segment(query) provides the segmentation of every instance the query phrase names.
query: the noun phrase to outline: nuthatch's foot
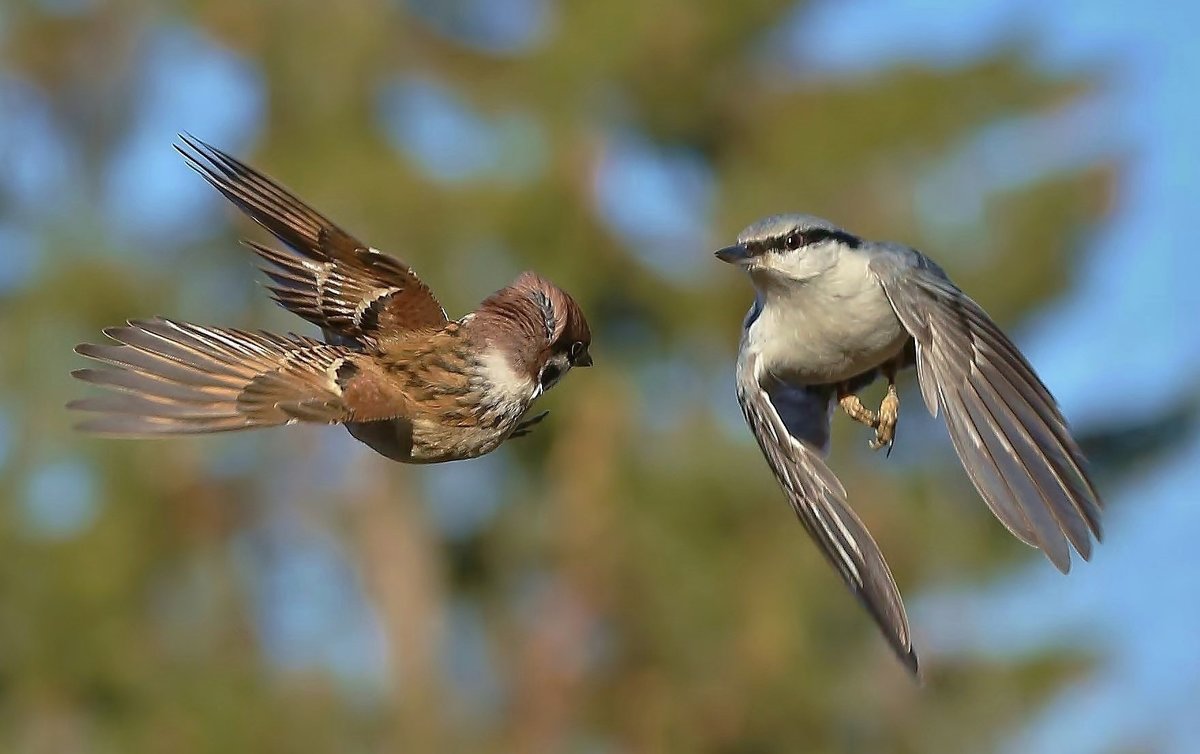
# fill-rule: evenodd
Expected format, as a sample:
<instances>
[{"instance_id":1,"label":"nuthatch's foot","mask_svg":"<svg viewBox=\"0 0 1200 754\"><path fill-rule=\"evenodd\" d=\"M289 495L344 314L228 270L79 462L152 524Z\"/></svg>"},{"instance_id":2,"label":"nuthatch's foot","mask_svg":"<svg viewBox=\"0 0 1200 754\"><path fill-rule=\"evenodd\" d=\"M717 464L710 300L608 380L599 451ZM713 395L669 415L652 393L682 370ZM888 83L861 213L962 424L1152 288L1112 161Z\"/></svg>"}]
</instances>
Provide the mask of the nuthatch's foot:
<instances>
[{"instance_id":1,"label":"nuthatch's foot","mask_svg":"<svg viewBox=\"0 0 1200 754\"><path fill-rule=\"evenodd\" d=\"M887 446L889 456L894 443L896 427L898 420L900 403L894 382L889 381L886 394L881 403L875 427L877 436L870 442L870 447L877 451Z\"/></svg>"},{"instance_id":2,"label":"nuthatch's foot","mask_svg":"<svg viewBox=\"0 0 1200 754\"><path fill-rule=\"evenodd\" d=\"M877 413L865 407L857 395L848 391L846 385L839 386L838 399L839 406L853 420L870 427L877 428L879 420Z\"/></svg>"}]
</instances>

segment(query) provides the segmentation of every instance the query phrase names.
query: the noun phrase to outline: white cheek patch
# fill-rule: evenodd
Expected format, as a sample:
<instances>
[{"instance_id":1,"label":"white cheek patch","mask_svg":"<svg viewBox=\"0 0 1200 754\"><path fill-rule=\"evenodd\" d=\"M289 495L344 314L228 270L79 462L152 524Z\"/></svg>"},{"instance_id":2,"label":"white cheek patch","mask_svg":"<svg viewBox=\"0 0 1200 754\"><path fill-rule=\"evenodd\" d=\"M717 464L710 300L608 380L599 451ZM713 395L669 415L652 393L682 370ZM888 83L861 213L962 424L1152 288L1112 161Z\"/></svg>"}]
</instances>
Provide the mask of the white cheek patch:
<instances>
[{"instance_id":1,"label":"white cheek patch","mask_svg":"<svg viewBox=\"0 0 1200 754\"><path fill-rule=\"evenodd\" d=\"M498 348L489 348L482 357L484 374L498 395L514 402L530 401L540 393L540 387L536 381L514 369L506 355Z\"/></svg>"}]
</instances>

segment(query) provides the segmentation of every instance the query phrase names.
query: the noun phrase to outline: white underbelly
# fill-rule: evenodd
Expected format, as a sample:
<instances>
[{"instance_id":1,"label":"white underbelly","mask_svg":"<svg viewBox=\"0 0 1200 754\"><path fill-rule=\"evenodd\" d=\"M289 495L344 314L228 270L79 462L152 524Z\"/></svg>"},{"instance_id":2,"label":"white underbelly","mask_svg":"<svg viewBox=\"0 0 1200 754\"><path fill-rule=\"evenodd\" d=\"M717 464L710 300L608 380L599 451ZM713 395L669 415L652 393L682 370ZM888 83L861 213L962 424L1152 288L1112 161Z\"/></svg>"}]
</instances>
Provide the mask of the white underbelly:
<instances>
[{"instance_id":1,"label":"white underbelly","mask_svg":"<svg viewBox=\"0 0 1200 754\"><path fill-rule=\"evenodd\" d=\"M863 374L898 356L909 338L881 289L872 286L850 296L841 296L834 300L815 300L800 293L788 300L768 300L747 334L752 348L760 352L771 373L796 384L827 384L841 382Z\"/></svg>"},{"instance_id":2,"label":"white underbelly","mask_svg":"<svg viewBox=\"0 0 1200 754\"><path fill-rule=\"evenodd\" d=\"M780 342L767 357L767 363L775 365L771 370L778 376L796 384L827 384L841 382L865 373L898 356L902 351L908 336L900 327L859 333L841 333L846 337L832 337L827 333L815 333L809 338L797 338L789 342Z\"/></svg>"}]
</instances>

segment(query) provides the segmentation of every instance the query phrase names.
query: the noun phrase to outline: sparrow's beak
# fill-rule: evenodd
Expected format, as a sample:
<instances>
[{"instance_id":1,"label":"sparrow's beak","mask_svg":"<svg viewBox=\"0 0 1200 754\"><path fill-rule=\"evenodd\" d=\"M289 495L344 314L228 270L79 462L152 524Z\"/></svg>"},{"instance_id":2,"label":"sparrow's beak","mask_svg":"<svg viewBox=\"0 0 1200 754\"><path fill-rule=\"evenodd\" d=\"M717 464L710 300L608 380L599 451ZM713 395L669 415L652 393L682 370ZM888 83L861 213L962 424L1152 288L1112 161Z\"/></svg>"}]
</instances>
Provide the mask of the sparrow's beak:
<instances>
[{"instance_id":1,"label":"sparrow's beak","mask_svg":"<svg viewBox=\"0 0 1200 754\"><path fill-rule=\"evenodd\" d=\"M579 359L575 362L574 366L583 367L591 367L593 364L593 360L590 354L586 352L581 355Z\"/></svg>"},{"instance_id":2,"label":"sparrow's beak","mask_svg":"<svg viewBox=\"0 0 1200 754\"><path fill-rule=\"evenodd\" d=\"M736 244L734 245L722 248L715 252L715 256L720 260L727 263L743 265L748 264L752 257L748 247L744 244Z\"/></svg>"}]
</instances>

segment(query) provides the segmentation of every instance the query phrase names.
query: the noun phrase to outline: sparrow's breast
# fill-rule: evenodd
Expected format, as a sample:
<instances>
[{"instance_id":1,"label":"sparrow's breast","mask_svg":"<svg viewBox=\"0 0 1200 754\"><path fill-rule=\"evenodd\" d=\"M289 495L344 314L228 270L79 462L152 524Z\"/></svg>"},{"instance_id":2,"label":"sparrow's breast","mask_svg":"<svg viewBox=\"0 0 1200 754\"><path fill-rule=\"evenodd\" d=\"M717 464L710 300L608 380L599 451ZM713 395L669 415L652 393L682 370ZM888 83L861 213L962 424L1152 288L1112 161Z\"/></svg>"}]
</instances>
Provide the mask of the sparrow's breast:
<instances>
[{"instance_id":1,"label":"sparrow's breast","mask_svg":"<svg viewBox=\"0 0 1200 754\"><path fill-rule=\"evenodd\" d=\"M352 423L346 425L351 435L385 457L404 463L434 463L478 457L494 450L512 433L529 405L503 400L494 400L495 396L484 393L476 400L451 409L438 412L421 412L414 416L381 421Z\"/></svg>"},{"instance_id":2,"label":"sparrow's breast","mask_svg":"<svg viewBox=\"0 0 1200 754\"><path fill-rule=\"evenodd\" d=\"M412 417L412 443L409 462L428 463L477 457L496 449L513 431L539 392L536 381L514 370L503 352L489 349L467 363L465 378L457 380L445 380L429 386L428 391L437 398L418 402L419 411Z\"/></svg>"},{"instance_id":3,"label":"sparrow's breast","mask_svg":"<svg viewBox=\"0 0 1200 754\"><path fill-rule=\"evenodd\" d=\"M388 398L387 404L396 410L388 419L351 423L346 426L353 436L387 458L406 463L433 463L478 457L497 448L515 429L538 392L536 381L515 371L501 352L468 338L462 329L453 324L440 333L419 338L399 338L386 343L376 357L380 373L373 387Z\"/></svg>"},{"instance_id":4,"label":"sparrow's breast","mask_svg":"<svg viewBox=\"0 0 1200 754\"><path fill-rule=\"evenodd\" d=\"M466 409L463 413L450 418L429 416L413 421L413 441L410 462L427 463L474 458L495 450L514 430L528 407L528 402L522 404L509 401L494 401L492 396L484 396L479 403Z\"/></svg>"}]
</instances>

